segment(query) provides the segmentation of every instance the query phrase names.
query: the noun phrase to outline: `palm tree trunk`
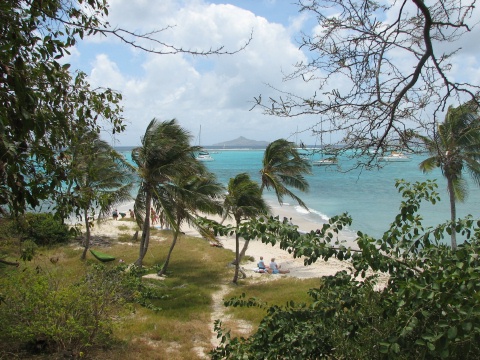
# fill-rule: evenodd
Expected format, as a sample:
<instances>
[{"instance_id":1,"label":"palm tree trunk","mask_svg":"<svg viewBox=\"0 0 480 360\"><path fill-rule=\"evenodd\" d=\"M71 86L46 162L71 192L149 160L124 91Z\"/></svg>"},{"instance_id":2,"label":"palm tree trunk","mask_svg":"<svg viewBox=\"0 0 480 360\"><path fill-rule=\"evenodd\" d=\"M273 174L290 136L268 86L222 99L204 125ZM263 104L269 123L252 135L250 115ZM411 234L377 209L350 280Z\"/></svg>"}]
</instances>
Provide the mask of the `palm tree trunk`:
<instances>
[{"instance_id":1,"label":"palm tree trunk","mask_svg":"<svg viewBox=\"0 0 480 360\"><path fill-rule=\"evenodd\" d=\"M236 260L234 277L232 281L235 284L237 284L238 279L239 267L239 235L237 230L235 239L236 241L236 250L235 252L236 256ZM238 230L238 225L237 224L237 228Z\"/></svg>"},{"instance_id":2,"label":"palm tree trunk","mask_svg":"<svg viewBox=\"0 0 480 360\"><path fill-rule=\"evenodd\" d=\"M139 254L139 258L135 262L136 266L142 267L143 261L144 258L148 249L150 229L150 218L151 198L151 194L149 189L146 194L145 209L145 215L142 230L142 235L140 245Z\"/></svg>"},{"instance_id":3,"label":"palm tree trunk","mask_svg":"<svg viewBox=\"0 0 480 360\"><path fill-rule=\"evenodd\" d=\"M86 235L83 253L82 252L81 260L85 260L86 259L86 255L89 247L90 239L90 231L88 215L88 209L84 209L84 215L86 230Z\"/></svg>"},{"instance_id":4,"label":"palm tree trunk","mask_svg":"<svg viewBox=\"0 0 480 360\"><path fill-rule=\"evenodd\" d=\"M449 193L451 213L451 244L452 250L456 250L457 246L456 237L455 223L456 219L456 209L455 196L454 191L453 180L449 178L447 178L447 184Z\"/></svg>"},{"instance_id":5,"label":"palm tree trunk","mask_svg":"<svg viewBox=\"0 0 480 360\"><path fill-rule=\"evenodd\" d=\"M234 265L239 264L245 255L247 248L248 250L249 242L251 240L245 240L244 244L241 251L240 252L238 259L238 261L236 257L231 264Z\"/></svg>"},{"instance_id":6,"label":"palm tree trunk","mask_svg":"<svg viewBox=\"0 0 480 360\"><path fill-rule=\"evenodd\" d=\"M224 221L226 220L228 216L228 212L226 212L222 218L221 223L220 221L220 225L223 225Z\"/></svg>"},{"instance_id":7,"label":"palm tree trunk","mask_svg":"<svg viewBox=\"0 0 480 360\"><path fill-rule=\"evenodd\" d=\"M176 244L177 239L180 231L179 227L174 233L173 239L168 253L165 261L163 265L161 270L156 274L159 276L160 276L164 275L167 269L171 255Z\"/></svg>"},{"instance_id":8,"label":"palm tree trunk","mask_svg":"<svg viewBox=\"0 0 480 360\"><path fill-rule=\"evenodd\" d=\"M245 240L244 244L240 253L239 257L234 259L231 264L235 265L240 264L241 261L245 255L249 245L250 240ZM261 192L263 193L264 186L263 182L260 188ZM226 214L225 216L220 224L224 224L223 223L226 218Z\"/></svg>"}]
</instances>

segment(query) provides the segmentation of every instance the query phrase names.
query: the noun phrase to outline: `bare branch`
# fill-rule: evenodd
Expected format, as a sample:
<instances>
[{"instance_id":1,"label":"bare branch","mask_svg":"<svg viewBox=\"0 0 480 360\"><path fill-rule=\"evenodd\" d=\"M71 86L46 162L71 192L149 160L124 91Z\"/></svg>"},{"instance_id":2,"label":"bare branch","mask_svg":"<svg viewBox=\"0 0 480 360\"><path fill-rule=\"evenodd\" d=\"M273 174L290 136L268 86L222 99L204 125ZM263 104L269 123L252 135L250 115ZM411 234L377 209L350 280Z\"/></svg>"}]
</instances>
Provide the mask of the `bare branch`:
<instances>
[{"instance_id":1,"label":"bare branch","mask_svg":"<svg viewBox=\"0 0 480 360\"><path fill-rule=\"evenodd\" d=\"M476 25L471 19L476 1L438 0L430 4L420 0L385 2L342 0L298 0L300 11L315 15L318 22L316 34L302 34L300 48L308 52L309 60L295 65L295 71L285 76L284 81L300 79L306 83L318 82L318 90L308 98L280 91L277 98L270 100L266 97L255 99L255 107L262 108L265 114L284 117L297 117L303 115L312 115L319 118L317 125L342 135L341 143L345 150L355 149L359 155L373 154L365 165L372 165L375 157L385 151L397 149L408 149L415 151L417 145L412 136L414 132L431 131L445 107L454 102L477 101L480 86L457 81L450 72L454 55L458 55L459 48L453 48L452 44Z\"/></svg>"}]
</instances>

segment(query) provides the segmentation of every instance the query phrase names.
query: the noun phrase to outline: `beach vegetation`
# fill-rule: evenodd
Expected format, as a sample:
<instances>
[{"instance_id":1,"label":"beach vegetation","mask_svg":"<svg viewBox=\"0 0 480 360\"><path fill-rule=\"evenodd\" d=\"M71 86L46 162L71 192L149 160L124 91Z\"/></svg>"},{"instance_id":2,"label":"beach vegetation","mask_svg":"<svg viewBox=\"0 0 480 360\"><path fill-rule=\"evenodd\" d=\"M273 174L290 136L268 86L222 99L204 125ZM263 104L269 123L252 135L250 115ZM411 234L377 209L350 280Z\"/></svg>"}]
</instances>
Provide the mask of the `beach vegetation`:
<instances>
[{"instance_id":1,"label":"beach vegetation","mask_svg":"<svg viewBox=\"0 0 480 360\"><path fill-rule=\"evenodd\" d=\"M63 149L69 148L72 138L84 131L100 132L105 131L113 135L125 129L121 103L121 94L109 88L94 88L89 84L86 73L72 70L67 58L78 41L90 36L110 36L131 47L144 52L157 55L176 54L188 54L204 56L233 54L243 50L250 43L251 35L235 49L228 49L222 46L191 50L160 39L164 31L171 30L170 26L160 29L149 29L144 32L126 29L108 22L108 2L101 0L81 0L68 2L54 0L28 1L2 1L0 5L1 22L0 31L0 77L2 85L0 89L0 208L1 213L11 212L15 214L40 206L46 200L56 199L56 191L66 179Z\"/></svg>"},{"instance_id":2,"label":"beach vegetation","mask_svg":"<svg viewBox=\"0 0 480 360\"><path fill-rule=\"evenodd\" d=\"M299 205L308 210L306 204L288 188L293 188L303 192L308 192L309 188L309 184L305 176L311 173L311 165L309 160L302 158L297 149L295 144L284 139L279 139L274 141L267 146L262 159L262 169L260 170L261 182L261 191L265 189L274 191L280 205L282 205L285 195L296 201Z\"/></svg>"},{"instance_id":3,"label":"beach vegetation","mask_svg":"<svg viewBox=\"0 0 480 360\"><path fill-rule=\"evenodd\" d=\"M14 228L14 232L22 242L29 240L34 242L37 246L50 246L67 243L73 238L74 232L71 231L69 226L65 224L51 213L28 213L17 217L11 223Z\"/></svg>"},{"instance_id":4,"label":"beach vegetation","mask_svg":"<svg viewBox=\"0 0 480 360\"><path fill-rule=\"evenodd\" d=\"M107 5L102 1L81 1L82 6L70 3L47 0L42 2L20 1L3 2L0 6L2 17L1 33L0 74L3 83L0 92L0 151L2 155L0 161L0 207L4 212L23 213L26 209L40 206L43 200L55 198L55 191L66 178L62 151L70 145L70 141L77 133L85 130L99 132L104 126L114 133L125 129L120 105L121 95L110 89L92 88L83 72L70 73L69 64L62 61L79 38L107 25L101 15L107 14Z\"/></svg>"},{"instance_id":5,"label":"beach vegetation","mask_svg":"<svg viewBox=\"0 0 480 360\"><path fill-rule=\"evenodd\" d=\"M477 105L473 102L468 102L457 107L450 106L447 111L444 121L440 123L433 133L433 137L422 136L418 136L425 146L430 156L419 164L420 169L424 172L429 172L436 168L440 168L443 176L447 179L447 187L449 196L450 208L450 218L451 222L450 231L452 249L457 249L456 233L455 229L456 225L456 201L463 202L466 198L468 194L468 184L462 175L467 172L478 186L480 183L480 118Z\"/></svg>"},{"instance_id":6,"label":"beach vegetation","mask_svg":"<svg viewBox=\"0 0 480 360\"><path fill-rule=\"evenodd\" d=\"M88 272L72 281L73 274L68 270L61 274L51 268L48 272L45 267L27 267L20 271L5 271L0 281L2 290L7 294L3 299L0 309L0 319L2 326L0 337L4 344L9 343L9 352L31 354L62 354L71 357L84 351L91 347L110 346L112 339L114 316L125 315L127 310L120 299L128 298L120 278L123 272L113 269L108 270L100 266L91 267Z\"/></svg>"},{"instance_id":7,"label":"beach vegetation","mask_svg":"<svg viewBox=\"0 0 480 360\"><path fill-rule=\"evenodd\" d=\"M203 163L197 162L197 173L188 177L176 177L173 182L166 184L163 188L164 192L162 196L162 211L166 214L172 214L174 219L174 223L172 227L173 237L169 251L158 274L160 277L166 273L170 260L171 255L178 239L181 229L182 222L197 228L195 220L199 212L203 214L221 214L222 210L221 199L225 190L222 184L217 181L215 175L207 170ZM198 229L202 234L202 228Z\"/></svg>"},{"instance_id":8,"label":"beach vegetation","mask_svg":"<svg viewBox=\"0 0 480 360\"><path fill-rule=\"evenodd\" d=\"M263 192L265 189L274 191L280 205L282 205L284 197L287 196L296 201L299 205L308 210L306 204L288 188L293 188L303 192L308 192L309 188L309 184L305 176L311 173L311 165L308 159L305 159L300 156L295 144L284 139L279 139L274 141L267 146L262 159L262 169L260 170L261 182L260 190ZM243 247L240 253L240 260L244 257L249 245L249 240L245 240Z\"/></svg>"},{"instance_id":9,"label":"beach vegetation","mask_svg":"<svg viewBox=\"0 0 480 360\"><path fill-rule=\"evenodd\" d=\"M176 227L175 214L170 211L172 205L167 203L173 199L167 196L169 187L179 178L187 178L198 173L200 165L193 155L200 147L190 145L191 135L178 124L177 120L159 121L154 118L149 124L141 141L141 146L132 149L132 160L136 167L136 171L140 181L134 205L135 217L139 226L142 230L139 252L139 256L135 264L141 266L149 246L151 221L150 216L152 209L158 214L162 211L167 225Z\"/></svg>"},{"instance_id":10,"label":"beach vegetation","mask_svg":"<svg viewBox=\"0 0 480 360\"><path fill-rule=\"evenodd\" d=\"M261 320L265 317L269 308L273 306L281 307L291 302L307 304L311 304L312 300L308 293L310 289L318 287L321 281L317 278L298 279L286 276L276 279L272 285L267 281L254 282L250 281L243 282L241 286L233 288L228 294L228 298L225 301L235 298L256 298L258 306L250 306L246 307L236 306L226 306L226 313L235 319L240 319L250 322L256 329L260 324ZM227 320L219 319L223 324L227 324ZM252 259L251 263L255 263Z\"/></svg>"},{"instance_id":11,"label":"beach vegetation","mask_svg":"<svg viewBox=\"0 0 480 360\"><path fill-rule=\"evenodd\" d=\"M132 196L130 195L134 179L134 169L121 154L116 151L95 132L81 132L75 136L70 147L64 151L67 161L67 179L58 192L62 195L57 197L56 206L63 207L62 212L74 212L76 216L83 218L85 231L84 250L80 259L85 260L90 244L90 231L93 224L93 219L97 218L99 222L110 214L114 207L121 203L131 200Z\"/></svg>"},{"instance_id":12,"label":"beach vegetation","mask_svg":"<svg viewBox=\"0 0 480 360\"><path fill-rule=\"evenodd\" d=\"M144 260L144 266L127 271L127 264L133 264L138 256L138 248L113 241L106 251L123 262L100 263L89 253L85 262L78 261L83 248L70 244L52 247L41 247L32 261L19 263L18 267L0 267L0 297L4 300L0 304L0 317L2 324L0 335L0 358L58 358L70 356L79 359L81 352L85 358L123 359L200 359L204 357L198 351L206 353L211 349L213 323L210 318L212 309L212 296L223 284L227 284L233 270L226 267L226 260L233 256L230 250L210 246L207 240L180 234L181 240L177 243L178 255L171 258L171 267L162 281L140 277L146 274L155 274L157 265L168 253L173 235L171 231L161 231L164 237ZM106 321L101 321L102 332L99 336L85 340L97 320L102 320L104 315ZM6 248L2 242L1 253L12 259L18 258L18 247ZM18 310L25 317L30 311L33 315L25 322L19 321ZM42 320L42 309L48 309L50 317ZM105 291L105 298L90 297L90 291L99 296ZM105 313L99 314L95 309L105 305ZM72 314L77 314L79 318L68 320ZM29 328L35 322L39 328ZM8 237L15 237L15 233L9 233ZM21 293L26 296L18 300ZM14 304L13 309L6 305Z\"/></svg>"},{"instance_id":13,"label":"beach vegetation","mask_svg":"<svg viewBox=\"0 0 480 360\"><path fill-rule=\"evenodd\" d=\"M241 296L227 300L228 305L242 308L257 307L267 308L267 315L261 322L256 332L247 338L234 336L217 321L216 330L223 343L212 352L213 359L266 358L326 358L413 359L417 358L476 359L480 354L480 313L477 308L480 272L478 257L480 250L480 223L469 216L457 222L455 229L466 240L455 250L444 244L451 229L449 222L432 227L424 226L419 211L422 201L437 203L439 198L435 181L410 183L399 179L395 185L403 197L398 214L381 238L374 238L358 231L357 238L358 249L347 248L337 241L335 234L351 221L346 214L331 219L320 231L301 234L294 228L285 227L278 218L258 219L259 223L250 222L245 230L268 243L277 243L284 249L291 251L294 257L304 257L306 264L333 257L351 262L351 269L323 278L320 286L309 290L311 304L288 302L284 306L268 305L258 299ZM386 284L378 284L378 273L388 275Z\"/></svg>"},{"instance_id":14,"label":"beach vegetation","mask_svg":"<svg viewBox=\"0 0 480 360\"><path fill-rule=\"evenodd\" d=\"M476 1L438 0L429 2L417 0L399 3L386 1L361 0L357 1L313 0L297 2L300 12L316 21L319 31L299 34L299 47L307 52L306 59L294 64L294 70L283 75L283 82L305 82L306 86L303 91L293 92L279 89L272 83L271 88L278 90L278 96L257 96L255 102L266 114L286 118L290 121L307 118L312 120L304 128L320 136L328 132L339 147L340 152L348 154L352 150L358 162L355 166L381 166L374 158L389 150L418 151L414 136L417 132L432 131L443 118L445 109L450 105L457 106L470 100L479 105L478 84L473 78L460 79L452 69L458 67L456 61L462 62L467 53L461 54L462 42L468 40L472 30L478 25L476 13ZM312 84L318 84L316 89L310 91Z\"/></svg>"},{"instance_id":15,"label":"beach vegetation","mask_svg":"<svg viewBox=\"0 0 480 360\"><path fill-rule=\"evenodd\" d=\"M243 220L253 219L259 216L266 215L270 212L270 208L263 198L261 189L259 185L251 179L247 173L242 173L229 180L227 190L227 194L225 195L223 207L224 215L231 215L235 220L235 229L231 231L235 234L236 247L235 254L235 273L232 282L237 284L240 265L240 257L239 240L242 235L240 233L240 226ZM245 233L244 239L247 240L253 238Z\"/></svg>"}]
</instances>

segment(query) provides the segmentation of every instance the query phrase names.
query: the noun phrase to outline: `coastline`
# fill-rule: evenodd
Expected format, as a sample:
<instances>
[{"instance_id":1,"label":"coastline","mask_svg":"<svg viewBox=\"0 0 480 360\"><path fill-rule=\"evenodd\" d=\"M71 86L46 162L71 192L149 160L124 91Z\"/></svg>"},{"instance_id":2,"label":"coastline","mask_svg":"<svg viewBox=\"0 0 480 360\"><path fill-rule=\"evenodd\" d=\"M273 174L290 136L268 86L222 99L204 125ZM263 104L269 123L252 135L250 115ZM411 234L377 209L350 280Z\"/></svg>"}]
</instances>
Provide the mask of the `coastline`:
<instances>
[{"instance_id":1,"label":"coastline","mask_svg":"<svg viewBox=\"0 0 480 360\"><path fill-rule=\"evenodd\" d=\"M269 244L265 244L258 240L251 240L245 256L253 257L254 261L243 265L244 270L249 278L261 278L258 280L273 280L281 277L288 276L301 279L310 278L318 278L333 275L339 271L348 270L350 266L349 261L341 261L335 258L331 258L327 261L320 260L310 265L305 266L303 258L295 258L287 251L280 249L278 245L273 246ZM272 215L276 216L291 218L294 224L299 226L299 230L307 232L311 230L316 230L321 224L311 221L304 217L297 211L295 206L285 205L281 206L277 204L271 204L272 208ZM285 270L289 269L291 273L274 275L257 273L254 270L261 255L263 256L266 263L270 263L271 258L275 258L275 261ZM105 235L111 236L118 234L117 228L119 224L125 224L125 222L119 222L112 220L107 220L97 227L94 227L92 234L100 236ZM232 261L235 251L235 238L230 236L226 236L218 238L225 249L232 250ZM183 223L181 230L185 235L195 237L201 237L197 230ZM133 207L133 203L128 203L117 206L118 211L128 213L128 209ZM344 238L341 233L338 240L345 241L345 246L351 246L355 244L350 238ZM220 222L221 216L208 216L214 220ZM242 248L244 243L244 239L240 239L240 247ZM382 275L381 283L385 280Z\"/></svg>"}]
</instances>

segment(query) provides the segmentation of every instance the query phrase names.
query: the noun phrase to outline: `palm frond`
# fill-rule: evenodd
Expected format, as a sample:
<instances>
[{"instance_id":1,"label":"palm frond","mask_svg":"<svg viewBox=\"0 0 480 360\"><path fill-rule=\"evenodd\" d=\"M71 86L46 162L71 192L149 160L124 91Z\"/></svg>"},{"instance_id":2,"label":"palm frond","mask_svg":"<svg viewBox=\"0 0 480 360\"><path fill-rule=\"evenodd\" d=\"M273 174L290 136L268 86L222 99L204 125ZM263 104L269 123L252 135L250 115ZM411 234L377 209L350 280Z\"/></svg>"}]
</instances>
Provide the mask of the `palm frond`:
<instances>
[{"instance_id":1,"label":"palm frond","mask_svg":"<svg viewBox=\"0 0 480 360\"><path fill-rule=\"evenodd\" d=\"M304 176L306 174L311 174L311 166L308 160L301 158L295 146L295 144L284 139L279 139L267 145L262 162L263 167L260 171L261 177L261 189L267 188L275 191L279 203L283 203L283 197L286 195L290 196L302 206L307 208L304 202L287 188L291 187L305 192L309 190L309 185Z\"/></svg>"}]
</instances>

